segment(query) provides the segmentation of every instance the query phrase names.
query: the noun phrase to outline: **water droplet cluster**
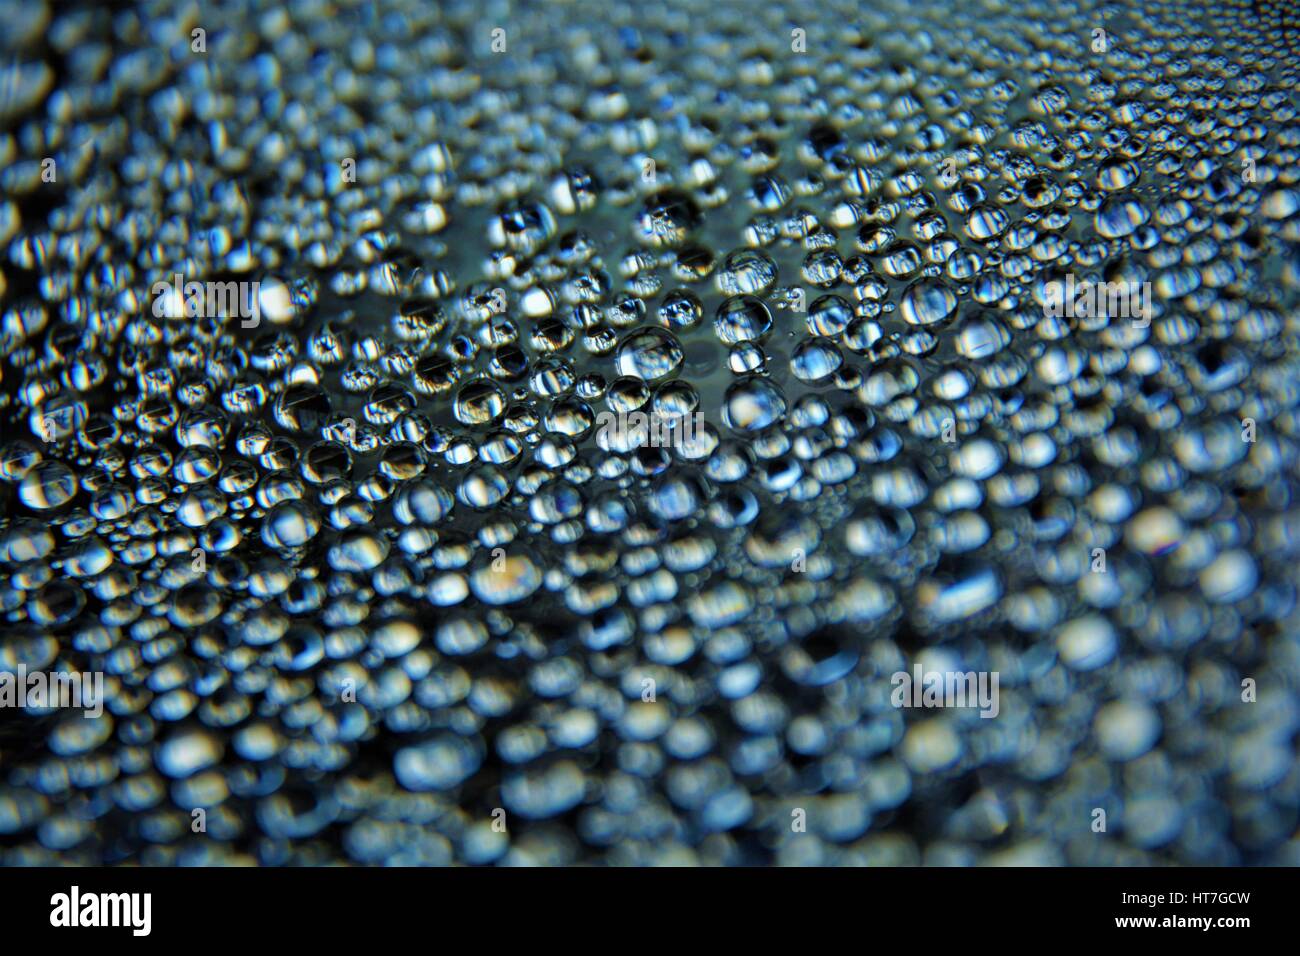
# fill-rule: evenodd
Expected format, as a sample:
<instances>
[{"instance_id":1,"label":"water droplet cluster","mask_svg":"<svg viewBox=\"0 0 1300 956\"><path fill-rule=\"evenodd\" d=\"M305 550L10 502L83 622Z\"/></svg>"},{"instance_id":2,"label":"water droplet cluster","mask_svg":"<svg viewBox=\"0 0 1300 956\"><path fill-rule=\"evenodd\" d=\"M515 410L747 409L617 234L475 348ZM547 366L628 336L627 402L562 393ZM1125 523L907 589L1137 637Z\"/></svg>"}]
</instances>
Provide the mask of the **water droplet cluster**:
<instances>
[{"instance_id":1,"label":"water droplet cluster","mask_svg":"<svg viewBox=\"0 0 1300 956\"><path fill-rule=\"evenodd\" d=\"M959 3L415 2L101 5L31 0L0 6L0 498L0 667L105 673L105 712L0 712L0 863L533 864L1300 864L1295 736L1300 726L1299 506L1300 138L1296 99L1300 36L1290 7L1273 2ZM889 676L918 662L933 670L998 672L1001 713L894 708ZM1047 314L1044 288L1064 278L1150 284L1151 319ZM600 413L705 421L689 440L634 445L601 436ZM156 286L175 277L236 288L222 307L186 317ZM1110 814L1105 835L1089 829L1094 807Z\"/></svg>"}]
</instances>

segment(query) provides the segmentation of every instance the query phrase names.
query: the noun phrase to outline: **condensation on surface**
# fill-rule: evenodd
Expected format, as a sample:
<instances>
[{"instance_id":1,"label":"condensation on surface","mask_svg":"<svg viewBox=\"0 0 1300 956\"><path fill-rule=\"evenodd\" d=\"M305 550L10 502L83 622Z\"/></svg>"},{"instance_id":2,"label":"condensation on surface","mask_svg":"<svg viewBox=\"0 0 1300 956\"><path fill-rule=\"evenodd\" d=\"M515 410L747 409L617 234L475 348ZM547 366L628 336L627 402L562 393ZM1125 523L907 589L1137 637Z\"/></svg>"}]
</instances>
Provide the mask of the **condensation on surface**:
<instances>
[{"instance_id":1,"label":"condensation on surface","mask_svg":"<svg viewBox=\"0 0 1300 956\"><path fill-rule=\"evenodd\" d=\"M0 4L0 417L0 667L104 673L105 714L35 708L0 712L0 863L368 864L1295 864L1300 666L1296 606L1300 185L1296 13L1277 3L737 3L385 3L381 12L317 2L105 6L31 1ZM1000 675L999 713L894 707L890 675L914 668ZM1051 304L1065 283L1147 289L1145 314ZM673 426L698 413L704 425L684 440L642 442L599 428L602 412ZM200 315L183 314L189 282L203 283Z\"/></svg>"}]
</instances>

